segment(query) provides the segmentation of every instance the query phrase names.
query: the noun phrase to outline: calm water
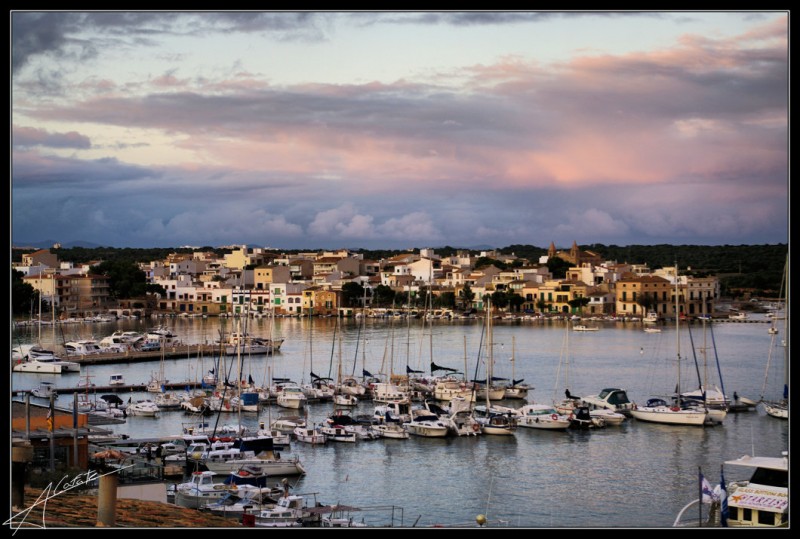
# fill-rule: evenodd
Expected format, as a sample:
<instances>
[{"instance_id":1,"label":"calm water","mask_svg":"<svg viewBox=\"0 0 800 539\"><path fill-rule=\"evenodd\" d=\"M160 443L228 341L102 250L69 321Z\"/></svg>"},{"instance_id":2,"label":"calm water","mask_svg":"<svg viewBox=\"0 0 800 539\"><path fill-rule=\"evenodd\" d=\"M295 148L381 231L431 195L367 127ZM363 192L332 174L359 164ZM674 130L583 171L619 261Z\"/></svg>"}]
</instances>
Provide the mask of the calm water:
<instances>
[{"instance_id":1,"label":"calm water","mask_svg":"<svg viewBox=\"0 0 800 539\"><path fill-rule=\"evenodd\" d=\"M294 443L290 453L299 455L308 473L296 486L298 492L317 492L319 501L359 506L394 505L401 508L404 526L473 525L477 514L487 514L491 525L522 527L670 527L681 507L695 497L698 466L712 482L718 481L721 462L748 454L776 456L789 447L789 422L768 417L761 410L729 415L722 426L702 428L649 424L629 420L622 426L583 432L547 432L520 428L514 437L481 436L472 438L383 440L313 447ZM496 322L494 329L494 375L521 378L534 387L527 400L548 403L561 398L567 386L574 395L595 394L605 387L624 387L632 400L642 403L651 395L670 393L677 383L675 328L664 327L661 334L644 333L640 325L604 321L597 332L566 332L565 322ZM429 373L431 358L438 365L459 369L474 377L484 331L480 321L434 322L432 329L420 321L369 319L362 330L356 320L345 320L335 329L335 319L276 319L274 333L287 339L275 358L244 358L243 373L262 383L271 376L309 382L309 371L336 378L339 336L344 374L405 372L406 366ZM691 332L702 375L706 361L711 385L719 383L714 358L719 357L726 392L757 400L762 391L771 341L764 323L714 323L712 335L695 325ZM106 384L110 373L123 372L127 383L146 383L159 362L86 367L81 374L51 376L14 373L12 389L31 389L41 380L54 380L57 386L74 387L87 372L96 384ZM236 327L233 321L195 318L165 321L184 343L210 342ZM187 415L163 411L160 418L129 417L125 425L111 427L134 438L177 434ZM81 337L101 338L117 329L145 330L156 322L149 320L99 324L76 324L57 329L55 342ZM169 381L196 380L212 366L213 357L188 357L164 362ZM681 355L688 359L682 371L682 388L695 387L697 378L688 331L681 329ZM777 398L782 382L783 348L775 345L766 396ZM259 414L242 414L242 424L252 427L288 411L266 406ZM309 422L320 422L333 408L331 403L308 405ZM37 341L38 329L26 328L13 331L14 344ZM270 322L263 319L250 321L249 333L269 336ZM724 471L728 480L748 477L746 471L730 467ZM42 328L42 344L53 343L52 328ZM486 350L481 352L478 377L485 377ZM372 405L362 402L356 413L372 414ZM221 419L219 424L236 424L236 414Z\"/></svg>"}]
</instances>

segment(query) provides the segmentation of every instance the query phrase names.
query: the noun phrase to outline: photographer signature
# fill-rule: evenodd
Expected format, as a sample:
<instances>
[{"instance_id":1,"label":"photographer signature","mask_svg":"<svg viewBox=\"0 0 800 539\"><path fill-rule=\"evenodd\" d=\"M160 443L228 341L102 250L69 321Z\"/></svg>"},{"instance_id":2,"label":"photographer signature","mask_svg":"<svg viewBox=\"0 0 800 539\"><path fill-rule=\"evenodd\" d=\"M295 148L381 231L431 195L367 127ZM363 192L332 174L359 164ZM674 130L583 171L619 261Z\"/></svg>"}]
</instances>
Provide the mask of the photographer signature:
<instances>
[{"instance_id":1,"label":"photographer signature","mask_svg":"<svg viewBox=\"0 0 800 539\"><path fill-rule=\"evenodd\" d=\"M45 518L47 503L50 499L75 488L92 482L97 480L101 477L112 474L134 466L132 464L104 474L98 474L96 471L92 470L79 474L70 480L65 476L53 487L52 482L47 485L34 503L25 509L13 515L2 524L14 528L14 534L26 521L35 508L40 507L42 523L41 526L35 523L27 522L29 527L46 529Z\"/></svg>"}]
</instances>

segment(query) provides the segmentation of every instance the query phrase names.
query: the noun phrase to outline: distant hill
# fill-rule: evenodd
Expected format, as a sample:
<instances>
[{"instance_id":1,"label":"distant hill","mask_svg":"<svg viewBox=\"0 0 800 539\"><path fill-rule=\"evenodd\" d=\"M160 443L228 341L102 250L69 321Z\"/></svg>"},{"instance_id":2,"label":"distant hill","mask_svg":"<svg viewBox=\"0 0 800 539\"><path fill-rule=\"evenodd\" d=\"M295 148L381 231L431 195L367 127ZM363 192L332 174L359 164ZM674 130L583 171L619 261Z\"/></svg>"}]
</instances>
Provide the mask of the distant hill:
<instances>
[{"instance_id":1,"label":"distant hill","mask_svg":"<svg viewBox=\"0 0 800 539\"><path fill-rule=\"evenodd\" d=\"M58 242L54 240L42 240L34 242L14 241L12 243L12 249L51 249L55 244L60 243L62 248L72 248L76 247L89 248L97 248L102 247L101 245L84 241Z\"/></svg>"}]
</instances>

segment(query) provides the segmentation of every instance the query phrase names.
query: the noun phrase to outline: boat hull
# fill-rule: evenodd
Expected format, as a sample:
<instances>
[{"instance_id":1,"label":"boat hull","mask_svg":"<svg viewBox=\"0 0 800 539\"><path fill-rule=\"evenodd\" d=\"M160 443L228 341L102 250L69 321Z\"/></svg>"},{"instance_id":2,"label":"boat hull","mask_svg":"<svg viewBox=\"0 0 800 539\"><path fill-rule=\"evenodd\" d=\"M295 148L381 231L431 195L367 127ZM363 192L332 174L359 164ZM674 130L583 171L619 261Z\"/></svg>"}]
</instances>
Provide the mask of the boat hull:
<instances>
[{"instance_id":1,"label":"boat hull","mask_svg":"<svg viewBox=\"0 0 800 539\"><path fill-rule=\"evenodd\" d=\"M20 361L13 366L13 372L48 374L59 374L63 373L61 365L55 364L50 364L33 360L35 361Z\"/></svg>"},{"instance_id":2,"label":"boat hull","mask_svg":"<svg viewBox=\"0 0 800 539\"><path fill-rule=\"evenodd\" d=\"M665 424L701 426L705 424L707 420L707 412L700 412L681 410L675 411L669 408L644 408L640 407L630 412L635 419L642 421Z\"/></svg>"}]
</instances>

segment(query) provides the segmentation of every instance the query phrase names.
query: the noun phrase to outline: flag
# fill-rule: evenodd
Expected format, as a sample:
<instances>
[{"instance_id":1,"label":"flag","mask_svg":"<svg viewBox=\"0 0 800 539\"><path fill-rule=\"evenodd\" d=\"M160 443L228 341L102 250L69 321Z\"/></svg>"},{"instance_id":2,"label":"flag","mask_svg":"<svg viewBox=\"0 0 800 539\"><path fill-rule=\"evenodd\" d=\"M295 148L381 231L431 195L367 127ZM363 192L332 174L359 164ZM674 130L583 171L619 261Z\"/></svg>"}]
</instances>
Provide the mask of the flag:
<instances>
[{"instance_id":1,"label":"flag","mask_svg":"<svg viewBox=\"0 0 800 539\"><path fill-rule=\"evenodd\" d=\"M711 503L714 498L714 494L708 481L701 472L700 475L700 481L702 496L702 503L706 504Z\"/></svg>"},{"instance_id":2,"label":"flag","mask_svg":"<svg viewBox=\"0 0 800 539\"><path fill-rule=\"evenodd\" d=\"M48 410L46 422L47 422L48 430L51 432L55 431L54 430L54 423L53 412L52 408L49 408Z\"/></svg>"},{"instance_id":3,"label":"flag","mask_svg":"<svg viewBox=\"0 0 800 539\"><path fill-rule=\"evenodd\" d=\"M727 489L723 471L721 466L720 475L721 473L720 486L720 501L721 505L720 518L720 523L722 527L728 527L728 522L727 522L729 514Z\"/></svg>"},{"instance_id":4,"label":"flag","mask_svg":"<svg viewBox=\"0 0 800 539\"><path fill-rule=\"evenodd\" d=\"M373 377L373 375L368 371L364 369L362 369L362 375L365 377Z\"/></svg>"}]
</instances>

